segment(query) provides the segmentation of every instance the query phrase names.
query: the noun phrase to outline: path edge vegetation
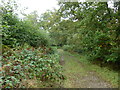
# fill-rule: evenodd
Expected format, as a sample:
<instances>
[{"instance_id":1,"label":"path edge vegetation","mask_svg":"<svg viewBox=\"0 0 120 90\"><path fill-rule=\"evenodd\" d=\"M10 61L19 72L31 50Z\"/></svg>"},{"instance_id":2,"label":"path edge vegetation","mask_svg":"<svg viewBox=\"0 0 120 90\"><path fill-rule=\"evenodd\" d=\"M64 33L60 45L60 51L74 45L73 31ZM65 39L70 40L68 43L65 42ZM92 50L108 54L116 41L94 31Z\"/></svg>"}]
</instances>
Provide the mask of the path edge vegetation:
<instances>
[{"instance_id":1,"label":"path edge vegetation","mask_svg":"<svg viewBox=\"0 0 120 90\"><path fill-rule=\"evenodd\" d=\"M112 85L110 86L113 88L118 88L119 86L119 73L118 69L116 70L112 69L114 70L110 69L113 68L110 64L110 66L106 66L102 65L104 66L99 65L92 61L92 62L88 60L90 58L84 53L78 54L77 52L73 52L63 51L64 53L64 55L68 55L68 56L76 58L75 61L76 59L78 63L79 62L84 66L86 71L88 71L96 73L96 75L100 77L102 79ZM62 52L60 55L63 54Z\"/></svg>"},{"instance_id":2,"label":"path edge vegetation","mask_svg":"<svg viewBox=\"0 0 120 90\"><path fill-rule=\"evenodd\" d=\"M17 3L11 0L8 2L3 1L0 7L1 11L0 16L2 17L2 21L0 27L2 30L2 65L0 69L2 76L0 79L0 83L2 88L22 87L20 84L21 80L22 82L21 77L28 78L34 78L38 77L44 81L49 80L54 83L58 81L60 82L65 79L64 75L62 73L62 68L59 64L60 58L55 47L62 48L67 51L73 51L79 53L79 54L83 52L88 56L88 61L99 61L102 63L113 63L117 67L120 63L120 31L119 29L120 25L120 2L113 2L113 8L109 7L107 2L59 2L59 6L60 6L59 10L50 11L50 10L47 11L40 16L39 17L36 11L35 11L27 15L24 14L25 18L23 20L19 18L15 12L17 9ZM24 71L23 69L27 70L31 77L27 77L28 75L18 71ZM43 69L36 75L39 68ZM49 84L48 83L48 87L53 87L53 85ZM40 68L42 67L46 67L48 68ZM38 63L43 63L39 65ZM32 71L33 73L29 73ZM50 73L54 72L54 74ZM39 52L39 54L36 53Z\"/></svg>"},{"instance_id":3,"label":"path edge vegetation","mask_svg":"<svg viewBox=\"0 0 120 90\"><path fill-rule=\"evenodd\" d=\"M45 32L47 31L40 30L38 24L36 20L37 17L33 17L36 15L35 11L33 15L30 15L26 16L25 20L22 20L16 15L15 10L17 9L16 6L16 2L9 0L10 1L6 2L3 1L1 7L0 5L1 10L2 14L1 12L2 19L1 26L3 30L2 31L2 53L1 60L2 64L0 67L0 87L3 88L33 88L50 87L48 88L55 87L59 87L61 86L61 82L65 79L64 75L62 73L63 71L61 66L59 63L59 59L60 59L58 54L56 48L50 46L51 39L50 41L49 34Z\"/></svg>"}]
</instances>

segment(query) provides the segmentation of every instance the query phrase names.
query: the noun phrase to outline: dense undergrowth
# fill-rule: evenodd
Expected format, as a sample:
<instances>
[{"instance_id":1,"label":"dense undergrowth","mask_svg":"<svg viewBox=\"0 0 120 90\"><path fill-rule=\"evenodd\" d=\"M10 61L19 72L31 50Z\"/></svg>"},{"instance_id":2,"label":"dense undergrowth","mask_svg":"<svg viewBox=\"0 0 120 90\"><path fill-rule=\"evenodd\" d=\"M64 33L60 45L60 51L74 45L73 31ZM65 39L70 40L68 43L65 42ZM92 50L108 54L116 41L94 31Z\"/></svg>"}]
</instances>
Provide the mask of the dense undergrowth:
<instances>
[{"instance_id":1,"label":"dense undergrowth","mask_svg":"<svg viewBox=\"0 0 120 90\"><path fill-rule=\"evenodd\" d=\"M111 5L107 2L79 2L75 1L77 2L59 2L59 5L60 7L58 11L51 12L49 11L44 14L44 16L47 15L52 18L43 18L43 22L44 22L48 24L51 28L49 29L50 33L51 36L55 38L57 46L58 45L64 46L63 47L63 49L69 51L74 51L80 53L84 52L89 56L89 60L94 61L98 61L107 63L111 62L112 63L120 63L120 19L120 2L112 2L113 7L108 7ZM47 21L51 21L49 22L47 23Z\"/></svg>"},{"instance_id":2,"label":"dense undergrowth","mask_svg":"<svg viewBox=\"0 0 120 90\"><path fill-rule=\"evenodd\" d=\"M3 55L1 60L2 64L0 68L1 74L2 76L0 81L2 88L25 87L29 87L21 83L25 80L34 79L42 81L42 82L61 83L61 80L64 80L65 77L62 73L62 69L59 63L60 58L56 51L56 50L53 46L59 46L59 48L63 47L62 48L67 51L74 51L80 53L84 52L84 54L88 56L88 61L99 61L102 63L108 63L106 64L113 63L117 66L120 61L120 29L119 31L120 23L120 2L113 2L114 8L108 7L108 2L72 2L74 3L68 2L59 2L59 6L60 6L59 10L49 11L49 10L40 16L39 17L36 11L35 11L27 15L25 13L23 19L18 18L18 15L14 12L16 12L18 7L14 1L10 0L6 1L2 0L0 7L0 20L1 18L0 26L1 30L2 28L2 33L0 31L0 35L2 34L2 43L0 43L2 47L2 53ZM54 83L51 87L55 85Z\"/></svg>"},{"instance_id":3,"label":"dense undergrowth","mask_svg":"<svg viewBox=\"0 0 120 90\"><path fill-rule=\"evenodd\" d=\"M31 47L27 48L23 48L13 49L7 50L3 52L2 67L1 66L2 78L1 76L2 82L2 88L23 88L27 86L22 83L22 82L28 79L33 79L35 78L39 81L46 82L50 82L52 83L49 85L55 86L51 84L57 82L56 83L60 84L61 81L64 80L64 77L62 73L62 68L59 64L59 56L56 54L49 54L49 50L45 50L47 49L51 49L46 47L46 49L40 48L35 49L34 47Z\"/></svg>"},{"instance_id":4,"label":"dense undergrowth","mask_svg":"<svg viewBox=\"0 0 120 90\"><path fill-rule=\"evenodd\" d=\"M51 41L49 35L45 30L41 30L39 26L39 24L36 20L35 13L34 13L31 15L25 16L27 17L23 20L19 19L17 15L15 13L15 9L16 3L11 1L5 2L3 1L1 7L0 5L1 10L2 22L0 22L2 29L2 58L1 62L2 64L0 67L1 76L0 79L0 87L3 88L30 88L32 87L28 85L31 83L27 81L32 80L36 82L41 82L47 85L38 84L38 86L34 85L32 86L37 86L33 88L42 87L60 87L61 82L65 79L64 75L62 73L62 68L59 63L60 58L59 55L58 55L55 47L50 46Z\"/></svg>"}]
</instances>

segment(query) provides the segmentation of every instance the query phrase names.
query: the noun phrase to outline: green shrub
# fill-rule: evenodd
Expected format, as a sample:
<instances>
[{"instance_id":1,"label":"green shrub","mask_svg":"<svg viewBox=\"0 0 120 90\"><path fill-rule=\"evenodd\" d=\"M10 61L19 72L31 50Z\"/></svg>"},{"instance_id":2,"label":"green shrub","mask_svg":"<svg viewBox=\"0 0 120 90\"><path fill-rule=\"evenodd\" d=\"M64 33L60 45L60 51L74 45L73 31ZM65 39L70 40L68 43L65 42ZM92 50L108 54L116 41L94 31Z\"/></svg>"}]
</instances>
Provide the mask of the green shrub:
<instances>
[{"instance_id":1,"label":"green shrub","mask_svg":"<svg viewBox=\"0 0 120 90\"><path fill-rule=\"evenodd\" d=\"M45 33L47 32L41 30L37 27L36 27L27 21L23 20L25 21L20 20L17 16L13 14L15 12L10 12L10 11L3 7L2 10L2 29L3 27L2 34L2 42L3 44L13 48L14 47L16 47L24 45L24 43L26 43L30 45L35 47L44 46L49 46L50 40L48 33Z\"/></svg>"},{"instance_id":2,"label":"green shrub","mask_svg":"<svg viewBox=\"0 0 120 90\"><path fill-rule=\"evenodd\" d=\"M47 33L42 31L43 30L37 30L33 32L31 30L30 36L27 42L28 44L35 47L44 46L49 46L50 44L49 45L50 41L49 37Z\"/></svg>"},{"instance_id":3,"label":"green shrub","mask_svg":"<svg viewBox=\"0 0 120 90\"><path fill-rule=\"evenodd\" d=\"M53 46L55 47L50 47L50 51L49 49L48 52L49 54L53 54L57 53L57 47Z\"/></svg>"},{"instance_id":4,"label":"green shrub","mask_svg":"<svg viewBox=\"0 0 120 90\"><path fill-rule=\"evenodd\" d=\"M45 51L41 48L36 48L38 49L32 48L27 48L25 49L12 49L5 52L3 54L2 64L3 64L1 69L2 73L2 77L1 77L3 81L2 82L2 88L19 88L24 86L21 82L26 79L34 79L32 78L36 77L38 81L39 80L44 82L48 81L60 83L60 81L64 79L64 76L62 74L62 68L59 64L59 56L55 54L51 55L49 55L45 54Z\"/></svg>"},{"instance_id":5,"label":"green shrub","mask_svg":"<svg viewBox=\"0 0 120 90\"><path fill-rule=\"evenodd\" d=\"M64 45L63 48L63 50L68 51L72 51L73 50L73 46L71 45Z\"/></svg>"}]
</instances>

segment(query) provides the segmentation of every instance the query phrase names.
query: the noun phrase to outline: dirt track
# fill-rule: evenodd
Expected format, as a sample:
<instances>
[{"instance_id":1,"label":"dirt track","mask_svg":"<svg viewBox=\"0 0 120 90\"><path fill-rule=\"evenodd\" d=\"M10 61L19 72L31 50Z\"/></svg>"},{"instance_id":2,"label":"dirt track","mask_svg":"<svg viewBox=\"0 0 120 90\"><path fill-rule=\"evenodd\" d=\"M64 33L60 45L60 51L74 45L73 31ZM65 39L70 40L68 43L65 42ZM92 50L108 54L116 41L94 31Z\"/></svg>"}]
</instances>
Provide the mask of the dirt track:
<instances>
[{"instance_id":1,"label":"dirt track","mask_svg":"<svg viewBox=\"0 0 120 90\"><path fill-rule=\"evenodd\" d=\"M81 60L77 60L77 58L73 56L71 56L65 53L64 52L63 50L59 50L59 52L61 56L64 61L63 63L64 71L65 76L66 74L67 80L64 82L63 87L66 88L112 88L112 87L109 82L107 82L100 77L98 73L91 71L90 71L86 69L86 65L85 65L81 62L79 61Z\"/></svg>"}]
</instances>

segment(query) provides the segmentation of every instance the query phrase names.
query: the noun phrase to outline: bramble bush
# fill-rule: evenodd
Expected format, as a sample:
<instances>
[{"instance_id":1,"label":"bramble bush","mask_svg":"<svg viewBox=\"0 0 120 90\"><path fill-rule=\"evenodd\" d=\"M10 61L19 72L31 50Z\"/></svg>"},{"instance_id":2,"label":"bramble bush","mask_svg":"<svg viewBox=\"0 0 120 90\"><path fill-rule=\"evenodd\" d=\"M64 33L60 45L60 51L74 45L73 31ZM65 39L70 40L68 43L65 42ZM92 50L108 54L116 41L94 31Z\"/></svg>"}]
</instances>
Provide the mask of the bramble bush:
<instances>
[{"instance_id":1,"label":"bramble bush","mask_svg":"<svg viewBox=\"0 0 120 90\"><path fill-rule=\"evenodd\" d=\"M25 48L23 49L15 49L7 50L7 51L3 53L2 66L1 70L2 74L2 88L21 88L25 86L20 83L24 80L29 79L34 79L32 78L36 77L38 81L39 80L43 82L50 81L52 84L52 82L56 82L60 84L61 81L65 79L64 75L62 73L62 68L59 64L59 56L56 54L50 55L45 52L45 49L43 53L43 51L42 48L36 48L38 49L32 48Z\"/></svg>"}]
</instances>

